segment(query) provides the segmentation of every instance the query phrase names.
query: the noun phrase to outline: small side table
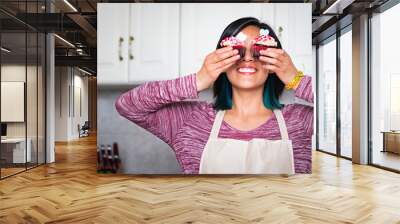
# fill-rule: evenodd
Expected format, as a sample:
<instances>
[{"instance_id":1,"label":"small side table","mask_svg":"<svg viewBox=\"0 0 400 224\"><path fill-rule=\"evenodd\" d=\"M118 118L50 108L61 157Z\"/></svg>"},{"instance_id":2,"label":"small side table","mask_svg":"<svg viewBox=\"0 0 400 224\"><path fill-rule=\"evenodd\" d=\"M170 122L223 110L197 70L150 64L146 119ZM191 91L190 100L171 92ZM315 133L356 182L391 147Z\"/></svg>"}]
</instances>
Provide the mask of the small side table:
<instances>
[{"instance_id":1,"label":"small side table","mask_svg":"<svg viewBox=\"0 0 400 224\"><path fill-rule=\"evenodd\" d=\"M389 152L393 153L400 154L400 131L384 131L380 132L383 133L383 148L382 152Z\"/></svg>"}]
</instances>

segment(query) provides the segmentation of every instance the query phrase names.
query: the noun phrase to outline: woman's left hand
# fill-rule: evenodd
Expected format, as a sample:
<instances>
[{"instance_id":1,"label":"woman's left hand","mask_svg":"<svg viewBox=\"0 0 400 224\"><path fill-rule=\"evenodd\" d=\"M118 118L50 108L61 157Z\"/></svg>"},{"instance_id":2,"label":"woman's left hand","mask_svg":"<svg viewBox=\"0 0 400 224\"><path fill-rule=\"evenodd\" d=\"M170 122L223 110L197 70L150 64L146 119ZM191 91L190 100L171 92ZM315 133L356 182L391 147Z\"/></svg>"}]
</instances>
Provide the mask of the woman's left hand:
<instances>
[{"instance_id":1,"label":"woman's left hand","mask_svg":"<svg viewBox=\"0 0 400 224\"><path fill-rule=\"evenodd\" d=\"M266 50L261 50L260 52L261 56L259 58L260 61L263 62L263 66L266 70L274 72L285 85L292 81L298 72L297 68L294 65L290 57L283 49L269 48Z\"/></svg>"}]
</instances>

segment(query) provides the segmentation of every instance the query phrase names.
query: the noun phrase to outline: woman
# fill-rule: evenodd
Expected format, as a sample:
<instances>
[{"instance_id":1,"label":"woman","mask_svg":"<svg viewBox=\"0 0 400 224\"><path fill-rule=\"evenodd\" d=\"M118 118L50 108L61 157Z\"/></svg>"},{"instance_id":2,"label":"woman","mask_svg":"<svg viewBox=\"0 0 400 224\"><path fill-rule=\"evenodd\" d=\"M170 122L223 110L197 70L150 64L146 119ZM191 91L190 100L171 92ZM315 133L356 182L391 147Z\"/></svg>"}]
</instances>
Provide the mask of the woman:
<instances>
[{"instance_id":1,"label":"woman","mask_svg":"<svg viewBox=\"0 0 400 224\"><path fill-rule=\"evenodd\" d=\"M252 17L245 17L232 22L224 31L215 51L207 55L201 68L197 73L171 80L148 82L121 95L116 102L116 109L123 116L152 133L172 147L184 174L211 173L231 173L235 174L248 173L278 174L311 173L311 138L313 131L313 107L298 104L282 105L278 99L285 86L291 86L297 97L313 103L311 80L310 76L302 76L293 64L289 55L283 50L277 37L269 26ZM251 51L251 41L260 36L260 30L269 30L269 34L278 42L277 49L270 48L260 52L260 57L254 58ZM238 50L231 47L221 47L220 43L224 38L239 35L246 37L244 58L240 56ZM198 93L213 86L215 100L214 104L189 100L198 98Z\"/></svg>"}]
</instances>

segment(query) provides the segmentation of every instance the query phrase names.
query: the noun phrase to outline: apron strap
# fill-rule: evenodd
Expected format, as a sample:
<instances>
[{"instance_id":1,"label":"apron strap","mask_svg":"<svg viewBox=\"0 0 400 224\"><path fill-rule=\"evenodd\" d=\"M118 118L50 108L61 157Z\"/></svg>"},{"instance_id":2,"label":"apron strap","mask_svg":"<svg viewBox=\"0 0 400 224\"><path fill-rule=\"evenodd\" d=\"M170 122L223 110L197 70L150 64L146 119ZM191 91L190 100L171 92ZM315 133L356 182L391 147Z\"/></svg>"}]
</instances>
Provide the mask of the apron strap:
<instances>
[{"instance_id":1,"label":"apron strap","mask_svg":"<svg viewBox=\"0 0 400 224\"><path fill-rule=\"evenodd\" d=\"M287 129L283 115L280 109L275 109L273 110L277 119L280 131L281 137L284 140L289 140Z\"/></svg>"},{"instance_id":2,"label":"apron strap","mask_svg":"<svg viewBox=\"0 0 400 224\"><path fill-rule=\"evenodd\" d=\"M218 134L222 123L225 111L226 110L219 110L216 115L212 128L210 135L210 139L216 139L218 138Z\"/></svg>"}]
</instances>

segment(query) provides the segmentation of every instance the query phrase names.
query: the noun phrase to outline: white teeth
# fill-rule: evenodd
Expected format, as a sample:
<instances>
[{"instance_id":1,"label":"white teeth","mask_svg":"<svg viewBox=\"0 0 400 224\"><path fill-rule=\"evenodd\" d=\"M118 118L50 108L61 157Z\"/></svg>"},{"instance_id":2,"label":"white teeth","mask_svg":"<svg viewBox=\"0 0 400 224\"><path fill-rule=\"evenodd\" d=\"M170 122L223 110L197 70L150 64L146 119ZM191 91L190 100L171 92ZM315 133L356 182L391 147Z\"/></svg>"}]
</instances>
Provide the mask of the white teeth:
<instances>
[{"instance_id":1,"label":"white teeth","mask_svg":"<svg viewBox=\"0 0 400 224\"><path fill-rule=\"evenodd\" d=\"M257 71L253 68L239 68L239 72L246 73L253 73Z\"/></svg>"}]
</instances>

